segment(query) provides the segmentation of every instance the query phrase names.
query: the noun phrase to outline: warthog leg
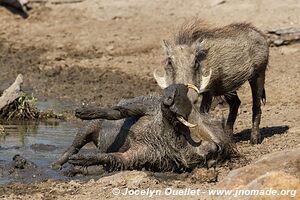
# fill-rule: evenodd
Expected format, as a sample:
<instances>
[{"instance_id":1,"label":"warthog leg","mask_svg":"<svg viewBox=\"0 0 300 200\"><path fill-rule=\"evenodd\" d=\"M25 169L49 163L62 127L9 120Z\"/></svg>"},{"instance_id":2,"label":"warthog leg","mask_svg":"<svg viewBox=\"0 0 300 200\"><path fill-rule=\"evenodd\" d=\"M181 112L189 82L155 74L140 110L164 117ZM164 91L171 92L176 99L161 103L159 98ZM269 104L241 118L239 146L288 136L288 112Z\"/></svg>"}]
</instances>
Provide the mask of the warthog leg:
<instances>
[{"instance_id":1,"label":"warthog leg","mask_svg":"<svg viewBox=\"0 0 300 200\"><path fill-rule=\"evenodd\" d=\"M261 135L259 129L260 122L261 118L261 100L264 100L265 96L264 92L265 72L265 71L262 73L260 73L252 78L249 82L251 87L253 101L252 112L253 112L252 119L252 127L251 138L250 142L253 144L256 144L261 143L262 140Z\"/></svg>"},{"instance_id":2,"label":"warthog leg","mask_svg":"<svg viewBox=\"0 0 300 200\"><path fill-rule=\"evenodd\" d=\"M101 124L101 120L94 120L92 121L86 121L83 127L78 131L72 144L63 154L59 159L52 164L52 168L56 169L61 167L64 163L66 163L71 155L78 153L81 148L86 144L93 141L93 142L97 147L97 140Z\"/></svg>"},{"instance_id":3,"label":"warthog leg","mask_svg":"<svg viewBox=\"0 0 300 200\"><path fill-rule=\"evenodd\" d=\"M211 107L212 101L212 95L208 92L206 92L201 95L203 95L200 107L200 113L208 113Z\"/></svg>"},{"instance_id":4,"label":"warthog leg","mask_svg":"<svg viewBox=\"0 0 300 200\"><path fill-rule=\"evenodd\" d=\"M67 176L75 176L76 174L89 175L100 175L106 172L104 170L102 165L93 165L91 166L72 166L66 171L63 173Z\"/></svg>"},{"instance_id":5,"label":"warthog leg","mask_svg":"<svg viewBox=\"0 0 300 200\"><path fill-rule=\"evenodd\" d=\"M76 110L75 116L81 119L86 120L99 119L116 120L128 117L135 116L135 113L131 113L130 111L132 110L122 110L122 108L114 107L116 108L81 108Z\"/></svg>"},{"instance_id":6,"label":"warthog leg","mask_svg":"<svg viewBox=\"0 0 300 200\"><path fill-rule=\"evenodd\" d=\"M233 135L233 127L237 116L239 105L240 107L241 102L238 96L236 91L229 94L226 94L225 97L226 102L229 104L230 109L229 114L227 119L226 128L227 133L231 136Z\"/></svg>"},{"instance_id":7,"label":"warthog leg","mask_svg":"<svg viewBox=\"0 0 300 200\"><path fill-rule=\"evenodd\" d=\"M146 149L149 149L145 146L139 145L134 146L136 147L132 147L126 151L122 153L122 152L109 153L97 154L84 155L78 154L71 156L68 162L73 165L78 166L85 166L83 167L92 166L97 166L102 167L101 164L105 167L107 171L113 171L130 169L137 168L143 163L145 163L148 159L152 157L151 152Z\"/></svg>"},{"instance_id":8,"label":"warthog leg","mask_svg":"<svg viewBox=\"0 0 300 200\"><path fill-rule=\"evenodd\" d=\"M125 103L122 105L115 106L111 108L88 108L90 107L84 108L76 109L75 114L75 116L79 118L84 120L99 119L116 120L125 118L130 117L140 117L144 115L147 111L153 107L153 105L149 104L144 100L140 98L136 98L129 102Z\"/></svg>"},{"instance_id":9,"label":"warthog leg","mask_svg":"<svg viewBox=\"0 0 300 200\"><path fill-rule=\"evenodd\" d=\"M143 99L136 98L133 103L130 102L121 106L115 106L112 108L82 108L76 110L76 116L82 119L87 119L89 120L98 118L103 119L112 120L116 120L129 117L139 117L145 114L146 110L149 106L142 102ZM65 163L66 163L71 155L78 153L81 148L86 144L92 141L97 147L98 143L99 134L101 126L101 120L93 120L91 121L87 121L83 126L78 132L71 146L67 150L57 161L52 164L52 168L56 169L61 167ZM112 137L104 139L108 140L115 139ZM108 144L112 141L107 141Z\"/></svg>"}]
</instances>

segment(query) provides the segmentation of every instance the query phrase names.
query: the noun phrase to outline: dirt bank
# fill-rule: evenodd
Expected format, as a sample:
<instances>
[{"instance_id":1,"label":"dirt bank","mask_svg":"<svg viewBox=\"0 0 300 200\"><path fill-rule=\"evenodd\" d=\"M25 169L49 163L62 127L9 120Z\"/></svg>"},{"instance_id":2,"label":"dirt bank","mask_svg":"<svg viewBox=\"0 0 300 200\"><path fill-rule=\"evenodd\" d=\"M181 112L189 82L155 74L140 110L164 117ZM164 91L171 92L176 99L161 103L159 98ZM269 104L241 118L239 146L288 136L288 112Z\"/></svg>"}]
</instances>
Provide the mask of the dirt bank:
<instances>
[{"instance_id":1,"label":"dirt bank","mask_svg":"<svg viewBox=\"0 0 300 200\"><path fill-rule=\"evenodd\" d=\"M255 1L245 0L229 0L222 4L214 5L209 1L195 0L191 1L175 0L156 0L152 1L140 0L121 0L117 1L101 0L89 0L81 3L65 4L43 4L39 3L31 4L33 8L30 12L30 16L25 20L0 6L0 84L3 88L16 78L17 73L25 74L25 89L32 92L37 96L49 98L59 98L74 101L79 105L83 101L90 102L100 105L110 105L118 101L122 98L128 98L160 91L152 76L152 71L160 67L163 55L160 45L161 40L168 38L171 34L182 21L193 16L198 16L217 25L243 21L251 22L262 30L293 26L300 27L299 1L295 0L282 1L278 0ZM262 132L265 139L262 144L253 146L249 144L251 121L251 95L248 83L238 91L242 102L235 128L237 145L241 157L232 161L218 169L219 175L218 179L222 180L230 170L238 168L245 165L267 153L292 148L300 143L300 111L299 107L300 99L300 44L270 49L270 62L266 80L267 104L263 107ZM46 199L64 197L88 198L92 191L89 189L93 183L65 183L51 181L33 185L22 185L18 184L0 187L2 197L21 198L30 198L30 195ZM203 188L211 187L215 183L192 183L182 180L178 182L170 180L165 183L158 183L154 181L147 182L146 187L162 187L166 185L180 187L180 184ZM114 185L97 185L104 188L101 194L109 198L113 197L110 192Z\"/></svg>"}]
</instances>

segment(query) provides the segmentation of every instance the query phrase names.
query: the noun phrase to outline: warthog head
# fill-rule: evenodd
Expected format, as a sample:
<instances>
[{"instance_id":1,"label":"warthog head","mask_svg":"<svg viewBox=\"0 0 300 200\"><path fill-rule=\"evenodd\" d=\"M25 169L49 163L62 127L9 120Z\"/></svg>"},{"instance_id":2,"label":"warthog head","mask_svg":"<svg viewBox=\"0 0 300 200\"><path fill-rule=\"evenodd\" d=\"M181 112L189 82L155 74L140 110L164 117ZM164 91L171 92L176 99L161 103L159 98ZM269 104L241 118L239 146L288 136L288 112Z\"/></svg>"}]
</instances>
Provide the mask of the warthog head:
<instances>
[{"instance_id":1,"label":"warthog head","mask_svg":"<svg viewBox=\"0 0 300 200\"><path fill-rule=\"evenodd\" d=\"M195 86L191 84L173 84L164 89L164 93L162 97L162 106L163 112L166 116L170 114L183 124L186 126L191 127L195 127L196 125L189 123L187 120L192 110L192 104L189 99L187 95L188 91L188 89L190 89L194 90L196 95L199 95L200 93L199 89Z\"/></svg>"},{"instance_id":2,"label":"warthog head","mask_svg":"<svg viewBox=\"0 0 300 200\"><path fill-rule=\"evenodd\" d=\"M163 89L174 83L192 83L196 84L199 83L199 85L195 85L200 89L200 92L204 92L208 84L211 77L211 70L208 76L203 76L199 77L199 72L201 69L200 65L200 61L204 59L206 55L205 51L201 50L201 43L197 42L190 44L175 45L170 43L164 40L162 45L166 53L165 66L164 65L165 73L163 76L159 76L155 70L153 74L159 86ZM196 101L198 96L193 93L189 93L189 98L192 102Z\"/></svg>"}]
</instances>

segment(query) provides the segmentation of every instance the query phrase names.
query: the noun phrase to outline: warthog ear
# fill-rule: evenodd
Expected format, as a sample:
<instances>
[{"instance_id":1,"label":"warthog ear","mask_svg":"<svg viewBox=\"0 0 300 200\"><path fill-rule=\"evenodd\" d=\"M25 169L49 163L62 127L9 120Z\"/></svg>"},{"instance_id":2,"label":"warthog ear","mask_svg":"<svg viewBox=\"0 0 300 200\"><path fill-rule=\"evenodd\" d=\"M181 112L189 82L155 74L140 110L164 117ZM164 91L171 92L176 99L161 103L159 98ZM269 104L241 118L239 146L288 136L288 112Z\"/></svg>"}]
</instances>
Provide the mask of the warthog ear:
<instances>
[{"instance_id":1,"label":"warthog ear","mask_svg":"<svg viewBox=\"0 0 300 200\"><path fill-rule=\"evenodd\" d=\"M200 91L200 93L202 93L208 91L208 88L212 74L212 70L210 67L209 72L210 73L206 76L201 75Z\"/></svg>"},{"instance_id":2,"label":"warthog ear","mask_svg":"<svg viewBox=\"0 0 300 200\"><path fill-rule=\"evenodd\" d=\"M165 40L162 41L162 46L168 57L172 56L171 55L171 46L169 42Z\"/></svg>"},{"instance_id":3,"label":"warthog ear","mask_svg":"<svg viewBox=\"0 0 300 200\"><path fill-rule=\"evenodd\" d=\"M204 42L201 38L197 40L192 44L191 48L194 50L195 54L197 60L200 61L205 59L208 53L209 49L205 48L204 43ZM200 89L200 93L206 92L208 89L209 84L211 79L212 74L212 70L210 67L209 72L210 73L206 76L203 75L203 69L201 69L201 76Z\"/></svg>"},{"instance_id":4,"label":"warthog ear","mask_svg":"<svg viewBox=\"0 0 300 200\"><path fill-rule=\"evenodd\" d=\"M193 43L191 47L194 51L197 56L201 54L204 54L208 51L206 49L205 51L204 45L204 41L201 39L196 40L194 43Z\"/></svg>"}]
</instances>

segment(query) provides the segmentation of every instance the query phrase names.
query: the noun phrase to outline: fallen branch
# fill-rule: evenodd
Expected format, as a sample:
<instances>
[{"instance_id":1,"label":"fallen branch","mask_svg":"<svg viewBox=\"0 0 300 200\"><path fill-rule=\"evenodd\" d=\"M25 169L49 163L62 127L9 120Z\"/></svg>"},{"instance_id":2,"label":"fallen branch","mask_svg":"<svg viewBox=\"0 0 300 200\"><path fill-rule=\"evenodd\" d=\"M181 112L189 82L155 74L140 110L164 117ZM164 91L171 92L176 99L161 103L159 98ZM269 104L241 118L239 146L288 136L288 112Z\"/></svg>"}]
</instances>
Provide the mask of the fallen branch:
<instances>
[{"instance_id":1,"label":"fallen branch","mask_svg":"<svg viewBox=\"0 0 300 200\"><path fill-rule=\"evenodd\" d=\"M23 75L19 74L14 83L10 87L5 90L0 98L0 119L22 119L41 120L45 120L51 118L60 119L64 119L64 116L62 114L58 114L50 110L42 112L39 111L36 105L37 99L31 95L25 94L27 93L22 92L21 88L23 81ZM1 133L1 125L0 127L0 135Z\"/></svg>"},{"instance_id":2,"label":"fallen branch","mask_svg":"<svg viewBox=\"0 0 300 200\"><path fill-rule=\"evenodd\" d=\"M28 0L0 0L0 4L7 5L11 6L13 8L21 11L25 13L26 15L28 10L27 8Z\"/></svg>"},{"instance_id":3,"label":"fallen branch","mask_svg":"<svg viewBox=\"0 0 300 200\"><path fill-rule=\"evenodd\" d=\"M51 1L47 0L29 0L30 3L44 3L59 4L69 4L76 3L80 3L86 0L49 0Z\"/></svg>"},{"instance_id":4,"label":"fallen branch","mask_svg":"<svg viewBox=\"0 0 300 200\"><path fill-rule=\"evenodd\" d=\"M296 43L300 43L300 28L285 28L287 29L283 29L271 30L267 31L268 36L269 40L271 46L277 46L288 45Z\"/></svg>"},{"instance_id":5,"label":"fallen branch","mask_svg":"<svg viewBox=\"0 0 300 200\"><path fill-rule=\"evenodd\" d=\"M65 4L80 3L84 1L85 0L60 0L56 1L51 1L51 4L58 4L56 5L61 4Z\"/></svg>"},{"instance_id":6,"label":"fallen branch","mask_svg":"<svg viewBox=\"0 0 300 200\"><path fill-rule=\"evenodd\" d=\"M10 104L17 99L22 95L21 86L23 82L23 76L20 74L19 74L16 79L14 83L11 86L5 90L0 98L0 111L6 106Z\"/></svg>"}]
</instances>

